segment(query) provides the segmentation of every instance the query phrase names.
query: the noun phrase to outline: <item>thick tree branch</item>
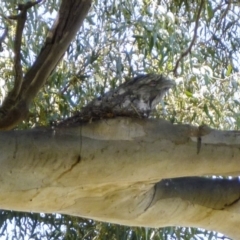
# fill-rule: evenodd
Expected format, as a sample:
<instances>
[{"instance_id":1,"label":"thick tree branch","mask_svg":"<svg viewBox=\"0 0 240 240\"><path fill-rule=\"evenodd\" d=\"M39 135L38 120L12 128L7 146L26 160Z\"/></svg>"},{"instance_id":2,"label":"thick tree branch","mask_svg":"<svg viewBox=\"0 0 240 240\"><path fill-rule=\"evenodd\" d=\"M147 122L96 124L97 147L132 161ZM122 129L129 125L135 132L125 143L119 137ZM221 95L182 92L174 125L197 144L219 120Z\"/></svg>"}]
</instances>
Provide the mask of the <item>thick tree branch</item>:
<instances>
[{"instance_id":1,"label":"thick tree branch","mask_svg":"<svg viewBox=\"0 0 240 240\"><path fill-rule=\"evenodd\" d=\"M83 0L79 1L73 0L63 0L59 11L59 15L57 20L56 20L52 29L49 33L45 43L43 47L32 68L28 72L25 77L21 94L26 101L31 101L35 96L45 82L48 77L54 69L63 56L69 45L72 40L75 36L82 24L91 6L91 0Z\"/></svg>"},{"instance_id":2,"label":"thick tree branch","mask_svg":"<svg viewBox=\"0 0 240 240\"><path fill-rule=\"evenodd\" d=\"M23 79L23 81L17 99L11 99L8 113L5 117L0 120L0 130L5 130L10 129L16 126L19 122L25 118L28 111L29 105L38 92L46 81L49 76L55 68L58 63L61 59L67 48L79 29L90 8L91 4L91 0L83 0L79 1L73 0L63 0L60 7L58 19L55 22L53 27L49 33L44 45L40 53L32 67L28 71ZM17 111L18 115L15 115ZM13 121L9 121L10 118ZM24 111L22 110L24 107Z\"/></svg>"},{"instance_id":3,"label":"thick tree branch","mask_svg":"<svg viewBox=\"0 0 240 240\"><path fill-rule=\"evenodd\" d=\"M14 71L15 77L14 82L14 86L12 90L5 99L0 109L0 116L1 118L6 117L9 111L14 105L15 102L19 95L20 90L22 85L23 77L22 67L21 62L21 54L22 36L26 20L27 20L27 13L28 9L41 2L43 0L38 0L40 1L32 2L28 2L25 4L19 4L17 9L21 12L17 15L13 15L8 17L8 19L15 20L17 21L17 25L16 30L14 44Z\"/></svg>"},{"instance_id":4,"label":"thick tree branch","mask_svg":"<svg viewBox=\"0 0 240 240\"><path fill-rule=\"evenodd\" d=\"M70 214L99 220L127 225L155 227L174 226L193 226L221 232L236 240L240 235L240 183L238 178L226 179L217 179L191 176L216 175L229 175L240 172L239 157L240 133L236 131L220 131L208 128L202 129L202 149L198 155L196 144L199 128L188 125L174 125L164 120L147 120L124 118L116 118L81 125L77 127L59 128L41 128L24 131L14 131L2 132L0 136L0 177L1 181L0 196L1 208L23 211Z\"/></svg>"}]
</instances>

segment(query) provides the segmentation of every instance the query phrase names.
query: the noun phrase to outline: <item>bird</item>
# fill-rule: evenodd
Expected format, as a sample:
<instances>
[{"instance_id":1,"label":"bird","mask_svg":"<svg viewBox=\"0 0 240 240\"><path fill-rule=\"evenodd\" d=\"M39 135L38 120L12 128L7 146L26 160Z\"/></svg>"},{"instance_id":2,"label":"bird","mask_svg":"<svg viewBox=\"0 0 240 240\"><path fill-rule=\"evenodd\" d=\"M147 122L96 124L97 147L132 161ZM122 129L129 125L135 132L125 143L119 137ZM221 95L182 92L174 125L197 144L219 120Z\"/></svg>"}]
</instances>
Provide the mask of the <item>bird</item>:
<instances>
[{"instance_id":1,"label":"bird","mask_svg":"<svg viewBox=\"0 0 240 240\"><path fill-rule=\"evenodd\" d=\"M149 117L155 108L157 104L161 101L166 92L175 85L174 81L165 76L161 74L145 74L143 75L139 75L127 81L120 85L116 88L109 91L99 97L94 99L90 102L79 112L73 116L64 120L57 125L60 126L67 126L77 124L83 122L93 121L106 118L112 118L122 116L126 117L139 118L144 118Z\"/></svg>"}]
</instances>

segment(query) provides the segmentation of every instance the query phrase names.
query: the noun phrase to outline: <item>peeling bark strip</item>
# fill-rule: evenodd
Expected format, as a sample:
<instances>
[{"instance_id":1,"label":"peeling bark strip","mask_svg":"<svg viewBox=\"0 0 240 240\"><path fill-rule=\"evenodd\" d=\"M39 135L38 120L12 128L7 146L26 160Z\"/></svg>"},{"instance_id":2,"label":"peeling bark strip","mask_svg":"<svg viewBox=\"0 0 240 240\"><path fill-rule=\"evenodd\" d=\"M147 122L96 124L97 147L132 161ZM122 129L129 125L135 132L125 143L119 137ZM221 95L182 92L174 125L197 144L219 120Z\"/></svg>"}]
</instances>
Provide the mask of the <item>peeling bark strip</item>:
<instances>
[{"instance_id":1,"label":"peeling bark strip","mask_svg":"<svg viewBox=\"0 0 240 240\"><path fill-rule=\"evenodd\" d=\"M200 177L181 177L183 178L165 179L156 184L156 192L152 204L155 204L158 200L170 198L179 198L183 200L187 201L192 204L197 204L209 208L222 210L228 207L239 201L240 197L240 183L239 178L225 179L202 178Z\"/></svg>"},{"instance_id":2,"label":"peeling bark strip","mask_svg":"<svg viewBox=\"0 0 240 240\"><path fill-rule=\"evenodd\" d=\"M18 81L21 85L20 90L18 84L17 91L17 96L12 97L11 91L5 100L6 104L2 106L2 115L0 121L0 130L6 130L14 128L15 126L27 116L29 106L40 89L60 61L67 48L81 26L91 6L91 0L62 0L58 17L49 33L47 38L35 62L23 78L23 81ZM16 61L16 69L19 69L19 58ZM17 78L21 80L21 76Z\"/></svg>"}]
</instances>

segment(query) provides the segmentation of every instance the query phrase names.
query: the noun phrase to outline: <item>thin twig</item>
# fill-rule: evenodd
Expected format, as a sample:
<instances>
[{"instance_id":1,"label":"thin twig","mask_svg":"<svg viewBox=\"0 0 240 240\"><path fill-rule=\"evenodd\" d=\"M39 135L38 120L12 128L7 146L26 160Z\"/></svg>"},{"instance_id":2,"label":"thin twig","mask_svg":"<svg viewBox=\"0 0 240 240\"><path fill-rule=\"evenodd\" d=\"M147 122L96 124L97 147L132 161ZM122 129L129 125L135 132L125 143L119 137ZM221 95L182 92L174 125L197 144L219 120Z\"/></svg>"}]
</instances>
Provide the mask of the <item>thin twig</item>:
<instances>
[{"instance_id":1,"label":"thin twig","mask_svg":"<svg viewBox=\"0 0 240 240\"><path fill-rule=\"evenodd\" d=\"M177 61L175 66L173 70L174 75L177 76L177 69L181 60L190 53L193 46L197 38L197 32L199 24L200 16L204 3L204 0L201 0L201 2L197 16L195 24L194 33L193 38L188 48L183 52L181 54L178 60Z\"/></svg>"},{"instance_id":2,"label":"thin twig","mask_svg":"<svg viewBox=\"0 0 240 240\"><path fill-rule=\"evenodd\" d=\"M25 4L18 4L17 10L21 12L17 15L9 16L9 19L16 20L17 20L16 37L15 36L14 47L14 54L15 52L14 60L14 64L15 76L14 87L12 91L11 92L11 98L16 99L19 94L22 84L23 79L23 75L21 61L21 54L22 36L25 23L27 19L27 10L37 4L41 2L43 0L37 0L39 1L32 2L28 2Z\"/></svg>"},{"instance_id":3,"label":"thin twig","mask_svg":"<svg viewBox=\"0 0 240 240\"><path fill-rule=\"evenodd\" d=\"M230 9L231 5L231 0L228 2L228 3L227 7L223 13L221 14L218 26L220 26L217 28L220 28L222 21L226 16Z\"/></svg>"},{"instance_id":4,"label":"thin twig","mask_svg":"<svg viewBox=\"0 0 240 240\"><path fill-rule=\"evenodd\" d=\"M0 51L4 51L3 50L2 44L8 33L8 27L6 27L4 31L4 32L0 38Z\"/></svg>"}]
</instances>

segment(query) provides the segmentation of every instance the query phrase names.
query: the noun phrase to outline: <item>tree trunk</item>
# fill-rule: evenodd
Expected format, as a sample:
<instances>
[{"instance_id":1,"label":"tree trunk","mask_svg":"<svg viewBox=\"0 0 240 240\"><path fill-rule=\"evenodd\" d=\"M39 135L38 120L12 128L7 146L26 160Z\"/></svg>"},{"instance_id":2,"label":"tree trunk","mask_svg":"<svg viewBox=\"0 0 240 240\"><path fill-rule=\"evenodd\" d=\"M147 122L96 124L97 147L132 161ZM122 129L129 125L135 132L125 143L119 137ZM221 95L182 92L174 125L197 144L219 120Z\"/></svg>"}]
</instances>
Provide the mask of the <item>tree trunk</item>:
<instances>
[{"instance_id":1,"label":"tree trunk","mask_svg":"<svg viewBox=\"0 0 240 240\"><path fill-rule=\"evenodd\" d=\"M239 204L240 186L238 178L222 179L190 176L225 175L239 174L239 150L240 140L238 132L230 131L219 131L204 127L199 128L188 125L174 125L164 120L146 120L126 118L116 118L86 124L78 127L70 128L40 128L24 131L15 131L1 132L0 137L0 179L1 183L0 196L1 208L10 210L69 214L104 221L134 226L162 227L167 226L183 226L200 227L221 232L235 239L240 237L240 208Z\"/></svg>"}]
</instances>

